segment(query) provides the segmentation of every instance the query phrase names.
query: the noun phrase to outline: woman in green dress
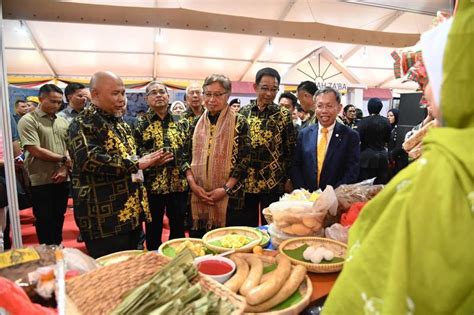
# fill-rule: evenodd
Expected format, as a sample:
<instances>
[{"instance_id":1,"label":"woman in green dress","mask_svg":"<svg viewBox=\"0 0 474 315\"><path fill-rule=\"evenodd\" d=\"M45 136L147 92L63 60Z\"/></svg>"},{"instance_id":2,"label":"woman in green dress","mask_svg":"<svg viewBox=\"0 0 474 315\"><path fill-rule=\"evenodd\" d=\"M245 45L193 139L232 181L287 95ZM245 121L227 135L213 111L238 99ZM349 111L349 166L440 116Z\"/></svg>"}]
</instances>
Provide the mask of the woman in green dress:
<instances>
[{"instance_id":1,"label":"woman in green dress","mask_svg":"<svg viewBox=\"0 0 474 315\"><path fill-rule=\"evenodd\" d=\"M423 155L395 177L378 196L368 203L351 229L349 236L349 248L345 265L323 308L323 314L474 314L474 253L472 245L474 240L474 145L474 91L473 87L474 56L474 3L470 1L461 1L455 18L422 36L421 41L424 60L430 81L430 85L425 92L441 119L442 127L430 130L423 141ZM423 49L429 43L428 50Z\"/></svg>"}]
</instances>

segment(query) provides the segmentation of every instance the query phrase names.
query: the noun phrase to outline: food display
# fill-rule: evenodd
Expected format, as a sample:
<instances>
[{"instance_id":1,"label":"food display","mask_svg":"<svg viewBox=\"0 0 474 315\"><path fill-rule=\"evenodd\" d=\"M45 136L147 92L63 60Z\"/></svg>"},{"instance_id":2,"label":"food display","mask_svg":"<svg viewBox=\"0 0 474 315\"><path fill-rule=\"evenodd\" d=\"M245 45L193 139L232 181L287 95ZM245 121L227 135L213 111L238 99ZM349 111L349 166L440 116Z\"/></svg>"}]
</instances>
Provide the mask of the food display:
<instances>
[{"instance_id":1,"label":"food display","mask_svg":"<svg viewBox=\"0 0 474 315\"><path fill-rule=\"evenodd\" d=\"M253 248L261 243L262 239L262 233L253 228L245 227L228 227L226 228L221 228L209 231L204 235L202 239L208 248L218 253L222 253L234 249L238 252L251 252Z\"/></svg>"},{"instance_id":2,"label":"food display","mask_svg":"<svg viewBox=\"0 0 474 315\"><path fill-rule=\"evenodd\" d=\"M319 197L320 195L320 191L310 192L308 190L304 189L294 189L290 194L286 193L280 198L280 201L305 201L312 202L316 201Z\"/></svg>"},{"instance_id":3,"label":"food display","mask_svg":"<svg viewBox=\"0 0 474 315\"><path fill-rule=\"evenodd\" d=\"M235 271L236 267L235 263L231 260L229 258L217 256L207 256L203 257L199 257L194 260L194 264L195 264L199 272L208 276L221 283L223 283L229 279Z\"/></svg>"},{"instance_id":4,"label":"food display","mask_svg":"<svg viewBox=\"0 0 474 315\"><path fill-rule=\"evenodd\" d=\"M159 253L172 258L181 252L186 248L190 249L196 257L203 256L209 254L214 254L214 252L210 250L206 247L204 243L201 239L193 238L181 238L170 240L162 244L158 249Z\"/></svg>"},{"instance_id":5,"label":"food display","mask_svg":"<svg viewBox=\"0 0 474 315\"><path fill-rule=\"evenodd\" d=\"M329 239L316 237L303 237L299 238L293 238L282 243L279 248L280 253L290 259L292 263L305 266L309 271L319 273L326 273L338 271L343 267L347 249L347 245L337 241Z\"/></svg>"},{"instance_id":6,"label":"food display","mask_svg":"<svg viewBox=\"0 0 474 315\"><path fill-rule=\"evenodd\" d=\"M236 274L223 284L231 290L245 296L247 304L245 311L253 313L272 312L293 307L296 308L296 313L302 310L309 302L309 297L312 291L311 281L306 276L306 268L300 265L292 266L290 259L283 255L279 255L275 258L270 256L252 254L239 253L231 255L231 259L235 262L236 268Z\"/></svg>"},{"instance_id":7,"label":"food display","mask_svg":"<svg viewBox=\"0 0 474 315\"><path fill-rule=\"evenodd\" d=\"M330 185L320 194L314 202L298 200L283 200L270 204L269 209L271 213L274 226L277 230L289 235L298 236L308 236L321 235L327 213L334 214L337 209L337 200L334 191Z\"/></svg>"},{"instance_id":8,"label":"food display","mask_svg":"<svg viewBox=\"0 0 474 315\"><path fill-rule=\"evenodd\" d=\"M70 303L75 306L79 314L140 314L152 311L156 314L199 313L205 313L240 314L244 307L244 300L223 286L209 278L201 276L194 265L192 252L186 248L173 260L162 255L149 253L132 258L125 261L102 268L70 280L66 282L67 293Z\"/></svg>"}]
</instances>

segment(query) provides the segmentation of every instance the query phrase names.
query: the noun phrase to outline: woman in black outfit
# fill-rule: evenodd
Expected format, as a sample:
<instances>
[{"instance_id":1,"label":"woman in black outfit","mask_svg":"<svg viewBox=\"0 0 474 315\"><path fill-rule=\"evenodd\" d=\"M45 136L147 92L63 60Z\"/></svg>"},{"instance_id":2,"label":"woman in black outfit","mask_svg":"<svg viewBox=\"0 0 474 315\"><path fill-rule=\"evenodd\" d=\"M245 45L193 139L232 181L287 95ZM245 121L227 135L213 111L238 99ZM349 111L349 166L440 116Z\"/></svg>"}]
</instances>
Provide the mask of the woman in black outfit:
<instances>
[{"instance_id":1,"label":"woman in black outfit","mask_svg":"<svg viewBox=\"0 0 474 315\"><path fill-rule=\"evenodd\" d=\"M408 165L408 157L407 153L403 150L402 146L403 142L398 125L399 109L393 109L388 110L387 117L392 127L391 133L390 140L388 144L389 168L389 174L390 178L394 177L399 171Z\"/></svg>"}]
</instances>

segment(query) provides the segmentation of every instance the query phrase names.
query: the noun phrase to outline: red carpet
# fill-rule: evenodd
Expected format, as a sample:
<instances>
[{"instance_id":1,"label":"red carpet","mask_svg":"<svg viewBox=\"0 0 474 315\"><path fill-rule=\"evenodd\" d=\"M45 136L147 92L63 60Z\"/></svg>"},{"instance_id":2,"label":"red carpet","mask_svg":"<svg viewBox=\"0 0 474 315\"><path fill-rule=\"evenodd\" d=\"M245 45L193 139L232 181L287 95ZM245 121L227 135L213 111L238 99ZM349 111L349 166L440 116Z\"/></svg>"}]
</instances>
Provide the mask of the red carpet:
<instances>
[{"instance_id":1,"label":"red carpet","mask_svg":"<svg viewBox=\"0 0 474 315\"><path fill-rule=\"evenodd\" d=\"M79 233L79 231L75 223L72 208L68 207L67 211L65 215L65 220L63 228L63 246L68 247L76 248L86 253L87 253L84 242L78 243L76 239ZM23 246L25 247L33 245L39 245L38 240L36 234L34 223L34 217L31 208L20 211L20 217L22 233ZM168 221L165 215L164 221L164 225L162 237L163 242L167 241L169 237L169 232ZM72 205L72 199L69 200L69 205Z\"/></svg>"}]
</instances>

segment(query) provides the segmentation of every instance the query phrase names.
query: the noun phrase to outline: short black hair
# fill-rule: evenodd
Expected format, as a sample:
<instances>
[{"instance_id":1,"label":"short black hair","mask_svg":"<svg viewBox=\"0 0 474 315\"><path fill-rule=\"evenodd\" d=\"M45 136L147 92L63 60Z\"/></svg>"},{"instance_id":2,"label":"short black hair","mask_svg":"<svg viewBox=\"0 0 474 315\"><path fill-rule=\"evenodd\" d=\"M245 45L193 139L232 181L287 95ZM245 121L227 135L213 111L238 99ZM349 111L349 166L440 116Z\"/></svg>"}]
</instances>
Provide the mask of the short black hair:
<instances>
[{"instance_id":1,"label":"short black hair","mask_svg":"<svg viewBox=\"0 0 474 315\"><path fill-rule=\"evenodd\" d=\"M349 104L347 105L343 108L343 112L346 113L348 112L346 111L348 111L350 107L354 107L355 109L355 106L353 104Z\"/></svg>"},{"instance_id":2,"label":"short black hair","mask_svg":"<svg viewBox=\"0 0 474 315\"><path fill-rule=\"evenodd\" d=\"M314 99L316 99L316 97L322 94L330 93L334 93L336 98L336 100L340 105L341 101L341 96L339 92L333 88L328 86L326 86L320 90L317 91L314 96Z\"/></svg>"},{"instance_id":3,"label":"short black hair","mask_svg":"<svg viewBox=\"0 0 474 315\"><path fill-rule=\"evenodd\" d=\"M296 107L298 103L298 99L297 98L293 93L289 92L284 92L286 93L282 93L279 97L279 102L282 98L286 98L291 100L294 108Z\"/></svg>"},{"instance_id":4,"label":"short black hair","mask_svg":"<svg viewBox=\"0 0 474 315\"><path fill-rule=\"evenodd\" d=\"M276 78L277 80L278 85L280 85L281 78L279 74L276 70L272 68L267 67L259 70L256 75L256 79L255 81L257 85L259 84L263 76L270 76Z\"/></svg>"},{"instance_id":5,"label":"short black hair","mask_svg":"<svg viewBox=\"0 0 474 315\"><path fill-rule=\"evenodd\" d=\"M66 87L64 93L65 96L68 101L68 96L74 93L78 90L85 89L85 87L83 84L79 83L69 83Z\"/></svg>"},{"instance_id":6,"label":"short black hair","mask_svg":"<svg viewBox=\"0 0 474 315\"><path fill-rule=\"evenodd\" d=\"M300 83L297 88L297 91L304 91L314 96L314 95L318 90L317 85L312 81L304 81Z\"/></svg>"},{"instance_id":7,"label":"short black hair","mask_svg":"<svg viewBox=\"0 0 474 315\"><path fill-rule=\"evenodd\" d=\"M39 95L41 97L46 94L48 94L54 92L58 93L62 95L63 95L63 91L57 86L53 84L44 84L44 85L40 87L38 96Z\"/></svg>"},{"instance_id":8,"label":"short black hair","mask_svg":"<svg viewBox=\"0 0 474 315\"><path fill-rule=\"evenodd\" d=\"M26 100L20 99L19 99L15 101L14 106L16 108L18 107L20 103L26 103Z\"/></svg>"}]
</instances>

